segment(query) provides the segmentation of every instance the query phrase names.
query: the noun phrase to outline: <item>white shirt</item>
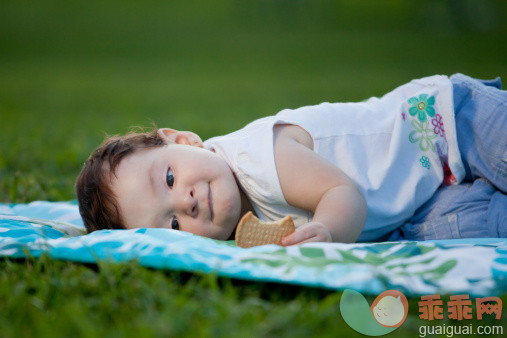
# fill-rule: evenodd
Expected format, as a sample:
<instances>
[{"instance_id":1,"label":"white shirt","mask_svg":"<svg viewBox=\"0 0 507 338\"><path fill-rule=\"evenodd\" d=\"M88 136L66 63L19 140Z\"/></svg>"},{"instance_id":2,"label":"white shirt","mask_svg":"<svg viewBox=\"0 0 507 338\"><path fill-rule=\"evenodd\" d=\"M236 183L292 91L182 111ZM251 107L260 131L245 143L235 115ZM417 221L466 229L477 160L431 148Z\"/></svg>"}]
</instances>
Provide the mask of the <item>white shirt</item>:
<instances>
[{"instance_id":1,"label":"white shirt","mask_svg":"<svg viewBox=\"0 0 507 338\"><path fill-rule=\"evenodd\" d=\"M306 130L313 139L315 152L333 163L354 181L364 195L367 203L367 216L364 229L358 241L369 241L377 239L401 225L413 215L416 209L429 199L444 181L444 169L448 166L453 175L445 178L452 183L459 183L464 177L464 169L457 144L452 93L452 84L446 76L438 75L412 81L379 98L373 97L362 103L324 103L314 106L283 110L276 115L259 119L231 134L215 137L204 142L205 148L213 150L227 162L237 177L241 188L247 195L257 215L263 220L276 220L288 214L292 216L297 227L309 221L314 216L307 211L290 206L284 198L276 170L273 145L273 126L277 124L295 124Z\"/></svg>"}]
</instances>

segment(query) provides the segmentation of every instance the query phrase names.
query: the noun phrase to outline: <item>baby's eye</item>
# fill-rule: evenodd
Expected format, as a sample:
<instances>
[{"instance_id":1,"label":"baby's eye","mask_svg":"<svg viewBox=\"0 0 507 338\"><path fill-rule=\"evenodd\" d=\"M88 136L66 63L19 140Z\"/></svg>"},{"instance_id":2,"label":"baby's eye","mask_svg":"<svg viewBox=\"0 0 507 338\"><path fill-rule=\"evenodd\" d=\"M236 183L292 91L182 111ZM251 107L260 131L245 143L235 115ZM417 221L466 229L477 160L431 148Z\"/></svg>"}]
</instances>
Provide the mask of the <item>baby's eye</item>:
<instances>
[{"instance_id":1,"label":"baby's eye","mask_svg":"<svg viewBox=\"0 0 507 338\"><path fill-rule=\"evenodd\" d=\"M174 184L174 175L171 169L169 168L167 172L166 180L167 184L170 188L172 188Z\"/></svg>"},{"instance_id":2,"label":"baby's eye","mask_svg":"<svg viewBox=\"0 0 507 338\"><path fill-rule=\"evenodd\" d=\"M171 222L171 228L175 230L179 230L180 229L179 227L179 223L176 217L175 216Z\"/></svg>"}]
</instances>

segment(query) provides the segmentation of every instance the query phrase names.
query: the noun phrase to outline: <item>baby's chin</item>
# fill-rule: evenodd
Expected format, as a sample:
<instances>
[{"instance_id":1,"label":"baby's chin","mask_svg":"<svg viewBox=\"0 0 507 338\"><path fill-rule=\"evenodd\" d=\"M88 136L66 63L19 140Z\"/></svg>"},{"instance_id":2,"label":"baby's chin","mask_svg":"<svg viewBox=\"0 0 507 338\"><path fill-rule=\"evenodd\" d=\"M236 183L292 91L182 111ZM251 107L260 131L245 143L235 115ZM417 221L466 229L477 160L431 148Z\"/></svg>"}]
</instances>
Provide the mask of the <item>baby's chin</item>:
<instances>
[{"instance_id":1,"label":"baby's chin","mask_svg":"<svg viewBox=\"0 0 507 338\"><path fill-rule=\"evenodd\" d=\"M217 231L212 238L219 240L229 240L236 227L239 220L239 214L238 216L228 220L225 222L220 226L215 225L217 229Z\"/></svg>"},{"instance_id":2,"label":"baby's chin","mask_svg":"<svg viewBox=\"0 0 507 338\"><path fill-rule=\"evenodd\" d=\"M237 198L232 198L222 204L222 209L221 207L220 214L215 214L214 227L217 234L212 238L222 240L228 240L236 227L239 221L240 216L241 212L241 205L239 197L239 193Z\"/></svg>"}]
</instances>

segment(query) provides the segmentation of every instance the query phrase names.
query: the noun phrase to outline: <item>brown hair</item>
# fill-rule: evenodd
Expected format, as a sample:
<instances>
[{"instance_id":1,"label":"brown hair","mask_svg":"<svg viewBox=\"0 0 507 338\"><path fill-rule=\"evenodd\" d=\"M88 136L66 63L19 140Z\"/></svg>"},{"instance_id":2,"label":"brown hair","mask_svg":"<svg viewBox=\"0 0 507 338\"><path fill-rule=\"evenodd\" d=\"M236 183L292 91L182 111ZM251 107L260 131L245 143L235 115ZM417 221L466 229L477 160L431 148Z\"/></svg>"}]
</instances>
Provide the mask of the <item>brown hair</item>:
<instances>
[{"instance_id":1,"label":"brown hair","mask_svg":"<svg viewBox=\"0 0 507 338\"><path fill-rule=\"evenodd\" d=\"M156 126L149 132L136 132L132 131L126 135L122 136L114 136L106 138L102 143L90 156L84 164L82 169L76 181L76 190L80 213L86 228L89 233L101 229L125 229L124 223L120 214L116 198L110 186L111 179L122 159L140 149L156 147L161 146L165 144L164 140L158 136Z\"/></svg>"}]
</instances>

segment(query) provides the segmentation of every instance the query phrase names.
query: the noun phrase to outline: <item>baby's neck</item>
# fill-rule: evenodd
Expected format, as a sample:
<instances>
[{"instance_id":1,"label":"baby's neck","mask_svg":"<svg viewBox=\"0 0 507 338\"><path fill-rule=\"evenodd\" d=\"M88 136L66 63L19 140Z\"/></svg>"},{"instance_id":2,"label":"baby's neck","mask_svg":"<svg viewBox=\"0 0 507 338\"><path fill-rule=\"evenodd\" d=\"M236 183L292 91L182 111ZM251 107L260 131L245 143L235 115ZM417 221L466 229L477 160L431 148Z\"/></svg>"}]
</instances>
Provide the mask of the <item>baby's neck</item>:
<instances>
[{"instance_id":1,"label":"baby's neck","mask_svg":"<svg viewBox=\"0 0 507 338\"><path fill-rule=\"evenodd\" d=\"M257 216L247 196L244 191L243 191L235 174L233 174L238 188L240 193L241 210L240 215L240 220L247 212L251 211L255 216Z\"/></svg>"},{"instance_id":2,"label":"baby's neck","mask_svg":"<svg viewBox=\"0 0 507 338\"><path fill-rule=\"evenodd\" d=\"M256 215L255 211L252 206L252 205L246 195L241 188L240 188L241 208L240 218L248 212L250 211L255 215Z\"/></svg>"},{"instance_id":3,"label":"baby's neck","mask_svg":"<svg viewBox=\"0 0 507 338\"><path fill-rule=\"evenodd\" d=\"M251 211L255 216L257 216L255 211L252 206L252 205L247 197L247 196L241 188L239 184L238 184L238 188L240 193L240 199L241 205L240 220L247 212ZM236 228L235 228L230 236L228 240L234 240L235 236ZM236 182L237 184L237 180L236 178Z\"/></svg>"}]
</instances>

